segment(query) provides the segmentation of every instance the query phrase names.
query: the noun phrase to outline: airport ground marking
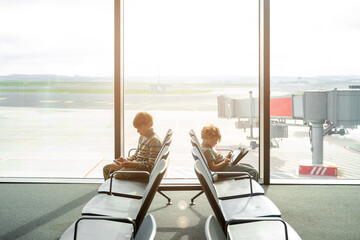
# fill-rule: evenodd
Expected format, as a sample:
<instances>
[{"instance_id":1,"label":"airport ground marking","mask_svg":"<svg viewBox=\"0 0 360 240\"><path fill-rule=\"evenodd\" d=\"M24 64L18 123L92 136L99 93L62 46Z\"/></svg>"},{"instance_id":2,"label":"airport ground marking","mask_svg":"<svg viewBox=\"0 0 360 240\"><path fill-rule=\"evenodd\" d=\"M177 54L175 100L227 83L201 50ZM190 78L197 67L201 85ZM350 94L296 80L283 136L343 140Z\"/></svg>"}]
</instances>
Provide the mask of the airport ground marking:
<instances>
[{"instance_id":1,"label":"airport ground marking","mask_svg":"<svg viewBox=\"0 0 360 240\"><path fill-rule=\"evenodd\" d=\"M105 160L105 157L103 157L89 172L85 174L86 175L82 178L86 178L96 167L98 167L99 164L104 160Z\"/></svg>"},{"instance_id":2,"label":"airport ground marking","mask_svg":"<svg viewBox=\"0 0 360 240\"><path fill-rule=\"evenodd\" d=\"M349 146L344 146L345 149L351 152L358 154L360 154L360 152L350 149Z\"/></svg>"}]
</instances>

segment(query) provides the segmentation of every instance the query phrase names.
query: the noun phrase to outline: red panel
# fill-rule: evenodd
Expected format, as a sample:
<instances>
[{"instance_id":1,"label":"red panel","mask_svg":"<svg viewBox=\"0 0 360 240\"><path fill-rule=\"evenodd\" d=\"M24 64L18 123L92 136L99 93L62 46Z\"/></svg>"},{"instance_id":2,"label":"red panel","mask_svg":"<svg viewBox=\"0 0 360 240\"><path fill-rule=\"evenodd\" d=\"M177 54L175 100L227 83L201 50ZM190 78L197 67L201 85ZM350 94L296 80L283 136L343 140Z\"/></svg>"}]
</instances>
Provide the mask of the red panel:
<instances>
[{"instance_id":1,"label":"red panel","mask_svg":"<svg viewBox=\"0 0 360 240\"><path fill-rule=\"evenodd\" d=\"M278 98L270 99L270 116L274 116L288 117L292 117L292 97L289 97L285 98Z\"/></svg>"},{"instance_id":2,"label":"red panel","mask_svg":"<svg viewBox=\"0 0 360 240\"><path fill-rule=\"evenodd\" d=\"M329 176L337 176L337 167L335 166L313 166L303 165L299 165L299 174L302 175L306 175Z\"/></svg>"}]
</instances>

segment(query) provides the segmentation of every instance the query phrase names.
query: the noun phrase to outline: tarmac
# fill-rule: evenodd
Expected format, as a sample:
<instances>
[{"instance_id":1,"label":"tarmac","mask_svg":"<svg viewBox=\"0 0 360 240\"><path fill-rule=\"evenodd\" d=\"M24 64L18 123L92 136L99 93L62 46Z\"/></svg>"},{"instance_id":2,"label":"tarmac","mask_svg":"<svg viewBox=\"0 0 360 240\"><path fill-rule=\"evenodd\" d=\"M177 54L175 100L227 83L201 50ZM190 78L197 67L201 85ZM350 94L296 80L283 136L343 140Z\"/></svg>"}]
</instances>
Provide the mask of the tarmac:
<instances>
[{"instance_id":1,"label":"tarmac","mask_svg":"<svg viewBox=\"0 0 360 240\"><path fill-rule=\"evenodd\" d=\"M114 102L112 94L82 94L46 93L0 92L0 177L23 178L21 177L50 178L102 179L102 166L114 160ZM131 123L137 111L148 111L153 115L155 132L162 139L169 128L174 132L170 150L169 165L166 175L167 178L196 178L193 168L189 130L193 128L199 137L203 126L213 124L220 128L223 140L218 144L220 148L250 147L250 129L239 129L234 126L237 119L219 118L217 112L217 96L224 94L232 98L248 98L250 90L256 98L257 86L231 87L233 86L221 87L209 84L207 93L195 94L125 94L125 156L131 148L136 147L139 136ZM336 165L338 169L338 176L299 175L298 170L299 164L304 161L311 162L312 156L308 126L288 126L288 138L276 139L278 146L271 148L271 179L304 180L312 179L329 180L340 179L355 180L360 179L360 129L349 129L347 135L324 135L324 151L323 162ZM250 149L249 154L241 161L259 168L259 156L258 149ZM285 91L273 88L272 95L282 96L296 90L290 88ZM204 86L191 86L191 90L202 90ZM254 137L258 136L259 128L253 128Z\"/></svg>"},{"instance_id":2,"label":"tarmac","mask_svg":"<svg viewBox=\"0 0 360 240\"><path fill-rule=\"evenodd\" d=\"M113 111L109 109L79 109L0 107L0 124L1 128L0 145L0 177L35 177L58 178L102 178L102 167L106 164L111 163L114 157L114 134ZM298 166L300 161L306 160L311 161L312 156L311 147L308 135L308 127L289 126L288 138L278 139L279 148L271 148L271 178L276 179L360 179L360 151L360 129L349 130L349 134L343 135L325 135L324 140L324 162L330 162L338 166L338 176L303 176L298 174ZM236 129L235 124L236 119L219 119L216 111L198 111L194 109L173 111L155 110L150 111L154 118L154 129L162 139L169 127L174 131L169 160L169 166L166 176L168 178L196 178L193 168L189 130L193 128L200 138L201 128L205 125L214 124L220 128L223 137L218 147L228 147L233 148L237 146L250 147L250 140L246 138L250 133L249 129ZM125 152L136 146L139 135L132 126L132 120L137 112L136 110L125 110ZM258 149L250 149L250 153L241 161L249 163L258 169ZM254 128L254 135L258 135L258 129Z\"/></svg>"}]
</instances>

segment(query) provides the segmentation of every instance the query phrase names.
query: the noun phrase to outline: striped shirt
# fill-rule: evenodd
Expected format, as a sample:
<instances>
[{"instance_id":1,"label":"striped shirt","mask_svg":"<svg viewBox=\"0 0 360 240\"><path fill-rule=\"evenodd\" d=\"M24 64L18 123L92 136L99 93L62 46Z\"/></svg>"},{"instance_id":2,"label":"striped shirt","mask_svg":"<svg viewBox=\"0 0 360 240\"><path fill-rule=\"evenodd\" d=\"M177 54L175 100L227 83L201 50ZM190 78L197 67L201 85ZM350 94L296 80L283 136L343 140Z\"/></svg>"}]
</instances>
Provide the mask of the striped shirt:
<instances>
[{"instance_id":1,"label":"striped shirt","mask_svg":"<svg viewBox=\"0 0 360 240\"><path fill-rule=\"evenodd\" d=\"M131 156L127 158L127 160L136 163L136 167L134 167L138 170L151 172L154 165L155 160L160 150L162 145L161 141L157 135L154 131L152 127L146 134L145 136L140 136L137 149L135 153Z\"/></svg>"}]
</instances>

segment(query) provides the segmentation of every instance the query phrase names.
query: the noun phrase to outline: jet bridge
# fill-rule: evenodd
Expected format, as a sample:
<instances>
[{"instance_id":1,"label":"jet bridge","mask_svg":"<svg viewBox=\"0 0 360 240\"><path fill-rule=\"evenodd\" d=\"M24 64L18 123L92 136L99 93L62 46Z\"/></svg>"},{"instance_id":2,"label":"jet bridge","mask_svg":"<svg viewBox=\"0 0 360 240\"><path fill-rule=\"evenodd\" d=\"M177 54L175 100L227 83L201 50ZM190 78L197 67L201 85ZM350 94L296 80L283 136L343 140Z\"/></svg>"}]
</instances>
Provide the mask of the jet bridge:
<instances>
[{"instance_id":1,"label":"jet bridge","mask_svg":"<svg viewBox=\"0 0 360 240\"><path fill-rule=\"evenodd\" d=\"M218 96L218 118L236 118L239 120L234 124L238 128L250 128L250 136L246 136L250 140L250 146L253 150L258 147L258 142L257 144L258 137L254 136L253 132L253 128L259 128L259 102L258 98L253 98L252 93L250 90L248 99L233 99L228 97L224 95ZM271 99L271 122L270 129L271 147L280 147L277 139L286 138L288 137L288 126L292 124L286 122L287 119L291 119L292 115L291 97L285 98L277 98Z\"/></svg>"},{"instance_id":2,"label":"jet bridge","mask_svg":"<svg viewBox=\"0 0 360 240\"><path fill-rule=\"evenodd\" d=\"M333 131L333 129L340 129L344 131L339 131L340 134L345 133L345 129L350 128L356 128L360 123L360 90L339 90L336 89L328 91L309 91L305 92L301 95L293 96L293 117L302 119L310 123L310 137L312 145L312 164L323 164L323 136Z\"/></svg>"},{"instance_id":3,"label":"jet bridge","mask_svg":"<svg viewBox=\"0 0 360 240\"><path fill-rule=\"evenodd\" d=\"M345 134L349 128L353 129L360 125L360 89L341 90L335 89L326 91L307 91L301 94L283 98L272 98L270 101L270 112L271 118L270 135L273 145L278 147L277 141L274 145L273 143L276 138L288 138L288 126L292 125L309 127L312 155L312 166L318 166L323 165L323 137L327 134ZM247 137L251 140L250 147L254 148L258 146L256 142L257 138L253 136L253 128L259 126L259 100L252 97L252 92L249 92L249 99L232 99L223 95L218 97L218 116L221 118L237 118L239 122L235 123L238 128L251 128L251 134ZM335 169L333 175L338 175ZM301 123L297 123L296 120L301 120ZM291 119L292 123L287 122ZM310 172L314 170L309 168Z\"/></svg>"}]
</instances>

